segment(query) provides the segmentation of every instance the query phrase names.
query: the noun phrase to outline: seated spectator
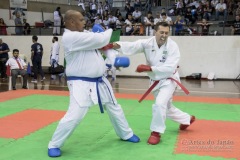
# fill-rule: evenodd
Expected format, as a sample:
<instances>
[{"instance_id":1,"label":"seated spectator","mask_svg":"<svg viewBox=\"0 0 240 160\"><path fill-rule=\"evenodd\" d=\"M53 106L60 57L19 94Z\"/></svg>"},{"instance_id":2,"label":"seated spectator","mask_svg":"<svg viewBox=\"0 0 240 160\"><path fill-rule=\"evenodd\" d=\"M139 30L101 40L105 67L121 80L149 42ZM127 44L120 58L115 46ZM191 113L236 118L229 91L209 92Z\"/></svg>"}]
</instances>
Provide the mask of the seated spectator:
<instances>
[{"instance_id":1,"label":"seated spectator","mask_svg":"<svg viewBox=\"0 0 240 160\"><path fill-rule=\"evenodd\" d=\"M103 22L101 18L99 17L102 17L98 14L97 14L94 24L102 24Z\"/></svg>"},{"instance_id":2,"label":"seated spectator","mask_svg":"<svg viewBox=\"0 0 240 160\"><path fill-rule=\"evenodd\" d=\"M121 35L123 35L124 34L125 36L125 32L124 29L123 29L125 24L124 23L125 21L121 15L119 15L117 20L116 21L116 29L120 29L121 31Z\"/></svg>"},{"instance_id":3,"label":"seated spectator","mask_svg":"<svg viewBox=\"0 0 240 160\"><path fill-rule=\"evenodd\" d=\"M194 6L197 10L198 8L200 5L200 3L196 0L192 0L194 1L187 6L188 7L193 7Z\"/></svg>"},{"instance_id":4,"label":"seated spectator","mask_svg":"<svg viewBox=\"0 0 240 160\"><path fill-rule=\"evenodd\" d=\"M161 13L161 23L163 21L169 23L167 24L172 25L173 24L172 19L171 17L167 16L167 14L165 13Z\"/></svg>"},{"instance_id":5,"label":"seated spectator","mask_svg":"<svg viewBox=\"0 0 240 160\"><path fill-rule=\"evenodd\" d=\"M97 10L97 14L102 15L103 15L103 6L102 2L98 2Z\"/></svg>"},{"instance_id":6,"label":"seated spectator","mask_svg":"<svg viewBox=\"0 0 240 160\"><path fill-rule=\"evenodd\" d=\"M109 19L108 17L109 24L109 28L115 29L116 27L116 25L117 17L113 16L110 12L109 15Z\"/></svg>"},{"instance_id":7,"label":"seated spectator","mask_svg":"<svg viewBox=\"0 0 240 160\"><path fill-rule=\"evenodd\" d=\"M134 12L133 11L132 16L135 22L137 23L141 23L141 18L142 14L140 10L139 12L139 8L136 8Z\"/></svg>"},{"instance_id":8,"label":"seated spectator","mask_svg":"<svg viewBox=\"0 0 240 160\"><path fill-rule=\"evenodd\" d=\"M30 35L31 31L31 28L29 23L27 23L26 19L23 19L23 27L24 25L23 30L23 34L26 35Z\"/></svg>"},{"instance_id":9,"label":"seated spectator","mask_svg":"<svg viewBox=\"0 0 240 160\"><path fill-rule=\"evenodd\" d=\"M115 14L115 15L113 16L118 17L121 15L122 17L122 15L119 9L116 9Z\"/></svg>"},{"instance_id":10,"label":"seated spectator","mask_svg":"<svg viewBox=\"0 0 240 160\"><path fill-rule=\"evenodd\" d=\"M161 22L164 21L162 22L167 22L170 26L170 31L169 35L172 35L172 24L173 26L172 18L168 16L167 15L167 14L163 12L162 14L161 12Z\"/></svg>"},{"instance_id":11,"label":"seated spectator","mask_svg":"<svg viewBox=\"0 0 240 160\"><path fill-rule=\"evenodd\" d=\"M109 27L109 23L108 16L105 16L103 20L103 25L105 29L108 29Z\"/></svg>"},{"instance_id":12,"label":"seated spectator","mask_svg":"<svg viewBox=\"0 0 240 160\"><path fill-rule=\"evenodd\" d=\"M108 17L109 13L108 11L103 11L103 15L102 16L104 21L105 16L106 17Z\"/></svg>"},{"instance_id":13,"label":"seated spectator","mask_svg":"<svg viewBox=\"0 0 240 160\"><path fill-rule=\"evenodd\" d=\"M126 18L127 19L129 14L131 14L131 16L134 11L134 8L129 4L131 3L127 3L125 7L126 15L125 19Z\"/></svg>"},{"instance_id":14,"label":"seated spectator","mask_svg":"<svg viewBox=\"0 0 240 160\"><path fill-rule=\"evenodd\" d=\"M158 13L157 11L156 16L154 19L154 25L155 25L159 22L161 21L161 16L159 12Z\"/></svg>"},{"instance_id":15,"label":"seated spectator","mask_svg":"<svg viewBox=\"0 0 240 160\"><path fill-rule=\"evenodd\" d=\"M212 9L212 14L217 12L215 10L215 9L217 5L219 2L219 0L211 0L210 5L210 6Z\"/></svg>"},{"instance_id":16,"label":"seated spectator","mask_svg":"<svg viewBox=\"0 0 240 160\"><path fill-rule=\"evenodd\" d=\"M191 24L192 26L194 24L196 20L195 17L192 16L191 9L192 8L188 7L186 12L185 15L185 20L187 25Z\"/></svg>"},{"instance_id":17,"label":"seated spectator","mask_svg":"<svg viewBox=\"0 0 240 160\"><path fill-rule=\"evenodd\" d=\"M27 75L28 77L27 70L27 65L24 61L23 59L19 58L19 51L18 49L14 49L13 52L13 57L7 60L9 61L6 62L6 66L10 66L11 73L12 79L12 89L15 90L16 90L16 80L18 75L21 75L23 78L23 84L22 88L27 89Z\"/></svg>"},{"instance_id":18,"label":"seated spectator","mask_svg":"<svg viewBox=\"0 0 240 160\"><path fill-rule=\"evenodd\" d=\"M237 8L235 14L236 15L240 15L240 2L237 3Z\"/></svg>"},{"instance_id":19,"label":"seated spectator","mask_svg":"<svg viewBox=\"0 0 240 160\"><path fill-rule=\"evenodd\" d=\"M97 5L94 1L92 4L91 2L90 9L91 16L95 16L97 13Z\"/></svg>"},{"instance_id":20,"label":"seated spectator","mask_svg":"<svg viewBox=\"0 0 240 160\"><path fill-rule=\"evenodd\" d=\"M224 0L220 0L220 1L216 6L215 11L216 9L216 20L219 20L219 15L222 14L224 15L224 20L226 20L227 16L227 9L226 4L222 1Z\"/></svg>"},{"instance_id":21,"label":"seated spectator","mask_svg":"<svg viewBox=\"0 0 240 160\"><path fill-rule=\"evenodd\" d=\"M181 35L182 32L184 28L185 23L181 16L182 15L178 15L174 23L175 27L175 35Z\"/></svg>"},{"instance_id":22,"label":"seated spectator","mask_svg":"<svg viewBox=\"0 0 240 160\"><path fill-rule=\"evenodd\" d=\"M182 0L178 0L176 6L176 14L178 15L182 15L183 13L183 1Z\"/></svg>"},{"instance_id":23,"label":"seated spectator","mask_svg":"<svg viewBox=\"0 0 240 160\"><path fill-rule=\"evenodd\" d=\"M208 35L209 33L209 29L210 25L214 24L212 23L207 22L207 20L206 19L202 19L202 20L203 21L196 24L201 25L202 34L200 35Z\"/></svg>"},{"instance_id":24,"label":"seated spectator","mask_svg":"<svg viewBox=\"0 0 240 160\"><path fill-rule=\"evenodd\" d=\"M135 0L134 3L134 9L139 8L141 11L142 9L142 7L141 0Z\"/></svg>"},{"instance_id":25,"label":"seated spectator","mask_svg":"<svg viewBox=\"0 0 240 160\"><path fill-rule=\"evenodd\" d=\"M132 16L133 15L129 14L127 19L125 21L126 26L125 30L125 34L128 35L134 35L138 30L137 26L136 26Z\"/></svg>"},{"instance_id":26,"label":"seated spectator","mask_svg":"<svg viewBox=\"0 0 240 160\"><path fill-rule=\"evenodd\" d=\"M111 10L111 8L108 2L106 1L103 7L103 10L107 12L110 12Z\"/></svg>"},{"instance_id":27,"label":"seated spectator","mask_svg":"<svg viewBox=\"0 0 240 160\"><path fill-rule=\"evenodd\" d=\"M208 3L207 3L204 8L203 11L203 18L207 20L210 20L212 11L212 9L209 5Z\"/></svg>"},{"instance_id":28,"label":"seated spectator","mask_svg":"<svg viewBox=\"0 0 240 160\"><path fill-rule=\"evenodd\" d=\"M231 29L231 34L234 35L240 35L240 15L236 15L235 18L235 19L232 24Z\"/></svg>"},{"instance_id":29,"label":"seated spectator","mask_svg":"<svg viewBox=\"0 0 240 160\"><path fill-rule=\"evenodd\" d=\"M153 31L154 23L154 19L152 15L152 12L150 11L148 11L148 13L146 17L144 17L144 21L145 29L146 36L153 36Z\"/></svg>"},{"instance_id":30,"label":"seated spectator","mask_svg":"<svg viewBox=\"0 0 240 160\"><path fill-rule=\"evenodd\" d=\"M0 19L0 35L7 35L7 27L3 19L1 17Z\"/></svg>"},{"instance_id":31,"label":"seated spectator","mask_svg":"<svg viewBox=\"0 0 240 160\"><path fill-rule=\"evenodd\" d=\"M197 9L197 20L200 16L201 20L203 18L204 10L205 5L204 7L201 3Z\"/></svg>"},{"instance_id":32,"label":"seated spectator","mask_svg":"<svg viewBox=\"0 0 240 160\"><path fill-rule=\"evenodd\" d=\"M226 0L226 2L225 0L226 4L228 11L227 11L229 15L233 15L234 7L234 0Z\"/></svg>"}]
</instances>

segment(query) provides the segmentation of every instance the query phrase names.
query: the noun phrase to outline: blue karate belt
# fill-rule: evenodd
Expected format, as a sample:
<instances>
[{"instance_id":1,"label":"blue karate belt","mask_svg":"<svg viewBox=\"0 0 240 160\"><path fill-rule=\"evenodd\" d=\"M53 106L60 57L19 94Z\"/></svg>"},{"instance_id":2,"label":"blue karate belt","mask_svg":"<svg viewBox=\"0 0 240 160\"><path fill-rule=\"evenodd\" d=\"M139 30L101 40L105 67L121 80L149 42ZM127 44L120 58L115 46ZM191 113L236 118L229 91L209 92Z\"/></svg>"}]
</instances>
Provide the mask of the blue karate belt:
<instances>
[{"instance_id":1,"label":"blue karate belt","mask_svg":"<svg viewBox=\"0 0 240 160\"><path fill-rule=\"evenodd\" d=\"M98 88L99 83L100 83L104 82L107 87L107 88L109 92L114 105L115 105L112 95L109 88L105 82L103 81L102 77L92 78L86 77L82 77L71 76L67 77L68 82L70 80L80 80L90 82L96 82L96 88L97 92L98 102L100 108L100 112L103 113L104 113L104 112L100 96L99 87Z\"/></svg>"}]
</instances>

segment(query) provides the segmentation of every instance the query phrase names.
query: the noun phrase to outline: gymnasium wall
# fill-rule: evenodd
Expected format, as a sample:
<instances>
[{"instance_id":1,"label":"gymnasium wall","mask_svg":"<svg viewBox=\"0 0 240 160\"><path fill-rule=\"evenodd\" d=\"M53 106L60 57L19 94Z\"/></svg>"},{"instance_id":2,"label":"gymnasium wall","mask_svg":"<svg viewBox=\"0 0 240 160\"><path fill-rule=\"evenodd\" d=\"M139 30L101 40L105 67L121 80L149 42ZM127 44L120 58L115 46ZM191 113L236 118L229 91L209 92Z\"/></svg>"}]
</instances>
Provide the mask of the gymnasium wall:
<instances>
[{"instance_id":1,"label":"gymnasium wall","mask_svg":"<svg viewBox=\"0 0 240 160\"><path fill-rule=\"evenodd\" d=\"M240 40L239 36L176 36L174 37L170 37L178 43L180 49L181 55L180 65L179 72L181 77L184 77L193 73L202 73L202 77L207 77L209 72L215 72L216 78L225 79L235 79L240 72ZM25 54L29 62L30 61L32 38L31 36L2 36L3 41L9 45L11 51L16 48L20 50L20 53ZM138 64L145 64L144 54L138 54L129 57L130 59L130 67L126 68L122 68L118 75L127 76L147 76L143 73L136 73L135 70ZM50 53L52 42L52 36L39 36L39 42L43 45L44 51L43 62L43 66L49 66L49 61ZM119 40L124 41L132 41L136 40L140 38L147 38L149 37L131 36L124 36ZM61 46L60 55L60 64L63 64L64 55L63 50L61 43L61 37L59 37L59 41ZM10 57L12 54L10 51Z\"/></svg>"}]
</instances>

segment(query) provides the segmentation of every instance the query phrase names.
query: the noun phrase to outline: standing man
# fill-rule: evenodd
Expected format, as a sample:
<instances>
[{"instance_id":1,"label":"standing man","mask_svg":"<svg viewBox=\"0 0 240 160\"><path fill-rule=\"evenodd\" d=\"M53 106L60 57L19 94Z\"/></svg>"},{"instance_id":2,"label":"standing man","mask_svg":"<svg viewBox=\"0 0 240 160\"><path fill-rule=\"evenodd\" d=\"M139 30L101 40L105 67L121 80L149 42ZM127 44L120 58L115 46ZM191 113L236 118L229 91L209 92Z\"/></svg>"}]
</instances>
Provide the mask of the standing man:
<instances>
[{"instance_id":1,"label":"standing man","mask_svg":"<svg viewBox=\"0 0 240 160\"><path fill-rule=\"evenodd\" d=\"M19 57L19 51L18 49L14 49L13 52L13 57L9 59L6 63L6 66L9 65L11 70L12 82L12 89L15 90L16 90L16 80L18 75L21 75L23 78L23 84L22 88L25 89L27 89L27 75L28 77L27 70L27 65L24 61L24 60Z\"/></svg>"},{"instance_id":2,"label":"standing man","mask_svg":"<svg viewBox=\"0 0 240 160\"><path fill-rule=\"evenodd\" d=\"M15 31L16 35L23 35L23 25L22 21L20 17L21 16L19 12L17 12L16 15L16 17L14 21L15 23Z\"/></svg>"},{"instance_id":3,"label":"standing man","mask_svg":"<svg viewBox=\"0 0 240 160\"><path fill-rule=\"evenodd\" d=\"M52 42L53 43L51 48L50 63L51 67L53 65L55 67L57 67L59 60L59 56L60 46L58 42L58 37L53 37ZM51 75L51 80L55 80L56 79L56 75Z\"/></svg>"},{"instance_id":4,"label":"standing man","mask_svg":"<svg viewBox=\"0 0 240 160\"><path fill-rule=\"evenodd\" d=\"M54 16L54 24L53 31L53 35L60 35L61 27L62 16L60 11L60 7L57 7L53 14Z\"/></svg>"},{"instance_id":5,"label":"standing man","mask_svg":"<svg viewBox=\"0 0 240 160\"><path fill-rule=\"evenodd\" d=\"M66 70L67 82L70 94L70 99L68 111L66 113L59 123L48 146L48 155L51 157L56 157L61 156L61 152L60 148L85 116L91 106L98 103L103 114L103 106L109 114L109 117L117 135L123 140L135 143L139 142L140 140L133 132L129 126L122 109L120 105L118 104L113 92L111 85L107 79L103 76L105 71L105 62L101 54L97 49L104 47L109 43L113 30L109 29L104 32L98 33L83 31L86 24L84 17L80 12L74 10L70 10L66 12L64 19L66 29L65 30L62 38L62 42L64 49L66 64Z\"/></svg>"},{"instance_id":6,"label":"standing man","mask_svg":"<svg viewBox=\"0 0 240 160\"><path fill-rule=\"evenodd\" d=\"M166 118L169 118L174 121L180 123L180 130L185 130L189 125L195 121L195 117L183 112L177 108L173 105L172 100L173 94L177 86L175 80L179 81L180 79L177 70L178 63L180 58L180 54L178 46L173 40L168 37L170 30L169 24L166 22L160 22L155 25L155 36L148 39L144 39L133 42L121 42L113 43L113 47L116 49L120 49L123 53L131 55L139 53L144 53L147 63L146 65L138 65L136 72L147 72L151 83L156 85L153 89L153 93L155 98L155 102L152 106L152 120L150 128L151 134L148 140L148 143L154 145L159 143L161 136L165 131L166 127L165 122Z\"/></svg>"},{"instance_id":7,"label":"standing man","mask_svg":"<svg viewBox=\"0 0 240 160\"><path fill-rule=\"evenodd\" d=\"M2 39L0 36L0 69L1 77L4 81L5 78L7 78L6 71L6 63L9 57L8 55L9 49L8 45L2 41Z\"/></svg>"},{"instance_id":8,"label":"standing man","mask_svg":"<svg viewBox=\"0 0 240 160\"><path fill-rule=\"evenodd\" d=\"M37 83L38 72L39 74L40 72L41 77L41 81L44 81L45 78L44 75L42 68L42 60L43 52L43 48L41 44L36 41L38 41L38 37L36 35L32 36L32 42L34 43L31 47L31 58L33 67L34 79L30 82Z\"/></svg>"}]
</instances>

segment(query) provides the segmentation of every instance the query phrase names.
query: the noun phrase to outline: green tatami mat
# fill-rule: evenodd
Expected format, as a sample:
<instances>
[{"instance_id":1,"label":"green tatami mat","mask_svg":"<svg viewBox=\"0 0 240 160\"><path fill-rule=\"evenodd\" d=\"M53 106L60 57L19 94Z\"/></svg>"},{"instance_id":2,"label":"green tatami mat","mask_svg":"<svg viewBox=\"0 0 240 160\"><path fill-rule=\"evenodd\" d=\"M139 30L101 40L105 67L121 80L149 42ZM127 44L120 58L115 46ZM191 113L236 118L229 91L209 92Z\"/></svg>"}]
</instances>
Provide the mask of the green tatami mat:
<instances>
[{"instance_id":1,"label":"green tatami mat","mask_svg":"<svg viewBox=\"0 0 240 160\"><path fill-rule=\"evenodd\" d=\"M144 101L140 103L136 100L132 100L118 99L119 104L121 104L129 123L135 134L139 136L141 140L139 143L134 144L120 140L115 133L108 117L107 113L101 114L98 106L92 107L82 122L66 142L62 148L62 156L55 159L64 160L149 160L219 160L223 160L226 158L181 154L175 154L176 143L179 132L178 130L179 124L169 120L166 121L167 128L165 134L162 135L162 141L157 145L148 145L147 140L150 134L150 126L152 111L152 105L153 101ZM50 139L57 126L58 122L55 122L34 132L25 137L18 139L5 139L0 137L0 160L44 160L53 159L47 156L47 146ZM57 110L66 111L68 106L69 97L63 96L37 95L33 95L7 101L0 103L0 118L28 109ZM173 104L180 109L194 115L199 119L225 121L229 121L240 122L240 105L222 104L195 103L177 102Z\"/></svg>"}]
</instances>

